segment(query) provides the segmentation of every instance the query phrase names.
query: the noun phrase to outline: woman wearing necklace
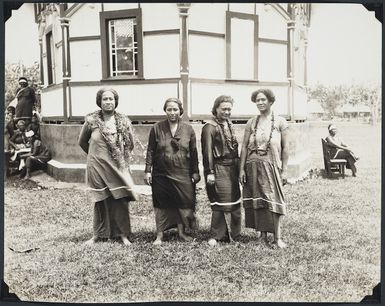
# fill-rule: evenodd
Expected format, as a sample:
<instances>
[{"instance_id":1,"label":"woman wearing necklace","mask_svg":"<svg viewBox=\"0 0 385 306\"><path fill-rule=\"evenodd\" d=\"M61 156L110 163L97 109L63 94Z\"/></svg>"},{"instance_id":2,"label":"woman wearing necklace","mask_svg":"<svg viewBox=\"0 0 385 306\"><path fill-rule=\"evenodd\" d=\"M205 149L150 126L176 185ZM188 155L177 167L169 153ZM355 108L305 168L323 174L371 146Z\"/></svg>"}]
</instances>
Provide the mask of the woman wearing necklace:
<instances>
[{"instance_id":1,"label":"woman wearing necklace","mask_svg":"<svg viewBox=\"0 0 385 306\"><path fill-rule=\"evenodd\" d=\"M197 153L195 132L190 125L180 120L180 116L184 113L181 101L176 98L170 98L165 101L163 109L166 113L167 119L157 123L153 126L150 132L146 160L146 165L144 179L146 183L152 187L152 194L155 216L157 235L153 245L159 245L163 243L164 231L177 226L179 237L184 241L191 241L193 238L186 234L186 230L195 230L197 226L195 216L196 193L194 185L200 181L198 166L198 157Z\"/></svg>"},{"instance_id":2,"label":"woman wearing necklace","mask_svg":"<svg viewBox=\"0 0 385 306\"><path fill-rule=\"evenodd\" d=\"M251 99L256 105L260 114L250 119L247 123L245 130L241 153L240 170L239 180L243 186L243 203L245 211L246 227L255 228L257 232L261 232L261 238L267 243L267 231L274 234L273 246L280 248L286 247L286 244L282 241L281 232L281 217L286 214L286 206L282 188L287 180L288 147L287 143L288 133L288 125L285 119L274 114L271 108L276 98L270 89L260 89L252 93Z\"/></svg>"},{"instance_id":3,"label":"woman wearing necklace","mask_svg":"<svg viewBox=\"0 0 385 306\"><path fill-rule=\"evenodd\" d=\"M211 228L211 237L208 242L210 246L215 246L218 240L229 240L231 241L239 236L241 229L241 214L240 207L241 199L238 176L239 174L239 166L238 143L230 119L231 112L234 101L230 96L221 95L215 101L212 110L214 116L213 120L209 120L203 128L201 138L203 162L206 185L206 189L211 206L212 211Z\"/></svg>"},{"instance_id":4,"label":"woman wearing necklace","mask_svg":"<svg viewBox=\"0 0 385 306\"><path fill-rule=\"evenodd\" d=\"M92 244L104 239L120 239L126 245L132 244L129 239L131 232L128 201L136 200L136 196L133 190L133 181L129 171L129 162L130 154L134 146L132 126L128 117L114 110L118 105L119 96L116 91L112 89L101 89L97 92L96 99L96 104L102 109L87 115L79 137L79 145L87 154L87 171L88 191L90 196L95 203L94 207L93 228L93 237L85 243Z\"/></svg>"}]
</instances>

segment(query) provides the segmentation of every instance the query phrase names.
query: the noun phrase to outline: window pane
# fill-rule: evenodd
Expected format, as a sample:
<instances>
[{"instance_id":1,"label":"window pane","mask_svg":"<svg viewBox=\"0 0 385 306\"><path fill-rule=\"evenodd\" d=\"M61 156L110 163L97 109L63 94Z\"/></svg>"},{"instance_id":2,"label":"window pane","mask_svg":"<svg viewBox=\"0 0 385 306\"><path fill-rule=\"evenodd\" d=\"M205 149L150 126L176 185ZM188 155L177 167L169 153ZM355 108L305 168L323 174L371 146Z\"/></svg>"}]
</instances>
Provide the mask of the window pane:
<instances>
[{"instance_id":1,"label":"window pane","mask_svg":"<svg viewBox=\"0 0 385 306\"><path fill-rule=\"evenodd\" d=\"M137 54L136 18L126 18L124 19L116 19L108 21L110 40L109 48L110 66L110 76L127 75L138 75Z\"/></svg>"},{"instance_id":2,"label":"window pane","mask_svg":"<svg viewBox=\"0 0 385 306\"><path fill-rule=\"evenodd\" d=\"M117 70L120 71L132 71L133 69L133 55L132 51L124 50L117 50Z\"/></svg>"},{"instance_id":3,"label":"window pane","mask_svg":"<svg viewBox=\"0 0 385 306\"><path fill-rule=\"evenodd\" d=\"M129 19L123 19L117 20L115 21L116 35L116 40L117 46L118 48L125 47L131 47L133 46L134 34L134 20L136 19L131 18Z\"/></svg>"}]
</instances>

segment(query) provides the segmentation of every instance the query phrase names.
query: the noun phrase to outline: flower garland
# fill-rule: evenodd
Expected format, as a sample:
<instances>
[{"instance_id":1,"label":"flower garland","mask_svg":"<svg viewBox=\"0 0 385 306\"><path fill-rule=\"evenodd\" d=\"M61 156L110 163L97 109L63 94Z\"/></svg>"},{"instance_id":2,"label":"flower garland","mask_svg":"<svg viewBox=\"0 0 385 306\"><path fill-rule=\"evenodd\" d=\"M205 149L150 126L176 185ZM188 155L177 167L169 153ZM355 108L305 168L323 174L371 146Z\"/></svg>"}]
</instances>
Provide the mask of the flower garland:
<instances>
[{"instance_id":1,"label":"flower garland","mask_svg":"<svg viewBox=\"0 0 385 306\"><path fill-rule=\"evenodd\" d=\"M219 126L220 126L224 136L226 145L228 148L230 152L234 151L238 149L238 144L237 140L235 136L235 132L232 123L230 122L231 121L226 119L226 122L228 126L228 130L224 128L224 124L223 122L219 122L217 118L215 118L215 122L217 122Z\"/></svg>"},{"instance_id":2,"label":"flower garland","mask_svg":"<svg viewBox=\"0 0 385 306\"><path fill-rule=\"evenodd\" d=\"M130 154L132 150L134 145L131 124L128 118L122 114L115 112L114 113L116 128L117 131L116 134L109 131L105 124L102 111L100 110L94 112L89 115L95 122L106 144L110 154L112 158L116 163L120 170L127 170L129 166Z\"/></svg>"},{"instance_id":3,"label":"flower garland","mask_svg":"<svg viewBox=\"0 0 385 306\"><path fill-rule=\"evenodd\" d=\"M264 150L258 150L257 137L257 129L260 117L260 115L257 116L254 129L254 139L255 149L257 154L262 156L267 155L269 148L270 150L270 145L274 128L274 114L272 111L271 118L271 129L268 141L266 147L266 149ZM258 151L262 152L260 153L258 153Z\"/></svg>"}]
</instances>

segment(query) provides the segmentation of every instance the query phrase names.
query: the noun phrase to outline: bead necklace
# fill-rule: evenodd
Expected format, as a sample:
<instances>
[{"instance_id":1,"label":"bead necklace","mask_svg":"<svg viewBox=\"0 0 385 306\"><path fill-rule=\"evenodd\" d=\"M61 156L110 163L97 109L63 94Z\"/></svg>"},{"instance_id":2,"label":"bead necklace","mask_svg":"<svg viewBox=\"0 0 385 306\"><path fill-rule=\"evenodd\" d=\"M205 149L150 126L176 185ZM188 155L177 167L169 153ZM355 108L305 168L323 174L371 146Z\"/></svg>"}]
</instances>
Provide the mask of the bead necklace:
<instances>
[{"instance_id":1,"label":"bead necklace","mask_svg":"<svg viewBox=\"0 0 385 306\"><path fill-rule=\"evenodd\" d=\"M225 120L228 126L228 131L230 132L230 136L229 133L225 130L224 125L226 123L219 122L215 117L215 120L219 125L222 131L225 138L225 142L230 152L231 152L237 149L238 147L238 143L234 132L233 127L229 120Z\"/></svg>"},{"instance_id":2,"label":"bead necklace","mask_svg":"<svg viewBox=\"0 0 385 306\"><path fill-rule=\"evenodd\" d=\"M255 125L254 130L254 141L256 149L256 153L259 155L264 156L262 155L267 155L268 151L270 147L271 140L274 127L274 114L272 111L271 118L271 129L268 141L265 150L258 150L257 137L257 129L260 117L260 115L257 116ZM260 153L257 152L259 151Z\"/></svg>"}]
</instances>

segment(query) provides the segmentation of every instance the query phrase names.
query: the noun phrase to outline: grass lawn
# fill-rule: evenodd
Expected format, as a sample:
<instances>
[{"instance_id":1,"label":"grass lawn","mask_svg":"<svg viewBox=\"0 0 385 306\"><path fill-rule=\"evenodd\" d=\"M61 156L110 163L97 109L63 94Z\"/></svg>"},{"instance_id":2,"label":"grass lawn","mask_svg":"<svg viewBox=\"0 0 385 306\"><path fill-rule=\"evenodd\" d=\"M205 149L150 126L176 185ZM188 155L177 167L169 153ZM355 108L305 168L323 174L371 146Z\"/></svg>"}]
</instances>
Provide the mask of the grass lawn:
<instances>
[{"instance_id":1,"label":"grass lawn","mask_svg":"<svg viewBox=\"0 0 385 306\"><path fill-rule=\"evenodd\" d=\"M91 237L93 206L87 199L83 191L78 189L40 189L31 181L19 183L14 178L5 182L5 281L21 300L56 302L200 301L358 302L366 295L371 294L373 288L380 280L381 158L381 141L380 126L375 127L363 124L340 123L340 133L361 158L358 164L358 178L353 178L349 169L346 179L327 179L319 175L323 165L320 137L326 136L326 123L319 124L311 123L311 136L309 142L314 170L312 176L293 185L286 185L284 189L288 204L288 213L283 222L283 234L289 248L282 250L274 250L255 242L255 234L252 230L243 228L241 241L233 244L224 243L212 249L208 243L211 212L204 189L198 191L197 215L201 229L194 235L198 238L193 243L183 243L178 241L173 231L166 236L168 241L161 246L153 246L155 223L150 196L141 196L139 201L131 203L131 220L133 232L132 246L126 247L116 242L106 242L87 247L83 242ZM13 252L9 248L18 251L34 248L38 249L25 253Z\"/></svg>"}]
</instances>

